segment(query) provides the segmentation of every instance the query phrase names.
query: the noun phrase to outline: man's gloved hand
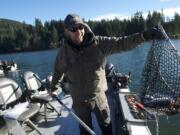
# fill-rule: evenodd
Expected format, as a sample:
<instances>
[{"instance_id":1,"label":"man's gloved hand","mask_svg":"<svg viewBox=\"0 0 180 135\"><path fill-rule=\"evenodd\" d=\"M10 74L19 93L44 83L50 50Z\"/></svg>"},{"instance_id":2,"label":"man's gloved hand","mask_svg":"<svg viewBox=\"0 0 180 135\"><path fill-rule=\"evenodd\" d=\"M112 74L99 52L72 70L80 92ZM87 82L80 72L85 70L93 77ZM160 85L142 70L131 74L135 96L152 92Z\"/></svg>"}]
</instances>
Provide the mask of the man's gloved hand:
<instances>
[{"instance_id":1,"label":"man's gloved hand","mask_svg":"<svg viewBox=\"0 0 180 135\"><path fill-rule=\"evenodd\" d=\"M51 96L53 97L57 97L59 94L60 93L56 91L52 91L54 92L51 92Z\"/></svg>"},{"instance_id":2,"label":"man's gloved hand","mask_svg":"<svg viewBox=\"0 0 180 135\"><path fill-rule=\"evenodd\" d=\"M52 97L56 97L57 96L61 93L62 93L62 88L60 86L59 88L55 88L53 91L52 89L50 93Z\"/></svg>"},{"instance_id":3,"label":"man's gloved hand","mask_svg":"<svg viewBox=\"0 0 180 135\"><path fill-rule=\"evenodd\" d=\"M142 38L144 38L146 40L161 39L165 38L164 37L161 31L161 30L156 27L154 27L150 29L143 32L142 33Z\"/></svg>"}]
</instances>

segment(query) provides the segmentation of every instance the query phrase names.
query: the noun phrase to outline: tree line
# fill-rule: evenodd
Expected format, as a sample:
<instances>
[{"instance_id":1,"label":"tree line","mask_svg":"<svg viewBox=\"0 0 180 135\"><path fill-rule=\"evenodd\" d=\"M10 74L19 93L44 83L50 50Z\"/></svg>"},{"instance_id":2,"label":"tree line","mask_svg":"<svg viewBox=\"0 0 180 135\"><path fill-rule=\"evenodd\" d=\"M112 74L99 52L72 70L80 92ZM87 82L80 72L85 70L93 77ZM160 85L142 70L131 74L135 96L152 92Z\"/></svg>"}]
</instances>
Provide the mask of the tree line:
<instances>
[{"instance_id":1,"label":"tree line","mask_svg":"<svg viewBox=\"0 0 180 135\"><path fill-rule=\"evenodd\" d=\"M42 24L41 20L36 18L35 20L35 24L33 25L26 24L25 22L22 23L10 20L4 19L0 19L0 53L10 53L26 51L31 51L44 50L56 48L60 46L64 38L63 21L61 20L54 20L48 21ZM177 13L175 13L173 19L165 18L165 16L161 13L154 11L153 13L149 12L146 18L144 18L142 12L137 12L129 19L120 20L116 18L112 20L91 21L86 21L91 28L95 35L108 36L123 36L132 34L138 32L142 32L143 30L151 28L159 23L161 23L169 36L175 38L180 38L180 15Z\"/></svg>"}]
</instances>

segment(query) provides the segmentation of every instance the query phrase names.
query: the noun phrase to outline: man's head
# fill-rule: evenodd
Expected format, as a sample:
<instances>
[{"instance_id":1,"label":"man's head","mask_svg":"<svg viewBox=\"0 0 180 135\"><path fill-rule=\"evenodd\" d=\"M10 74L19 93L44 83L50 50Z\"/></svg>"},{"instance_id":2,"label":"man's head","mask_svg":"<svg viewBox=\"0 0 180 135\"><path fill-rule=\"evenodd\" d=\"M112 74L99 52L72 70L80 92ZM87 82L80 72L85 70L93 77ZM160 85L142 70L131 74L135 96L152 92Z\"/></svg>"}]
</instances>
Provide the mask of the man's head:
<instances>
[{"instance_id":1,"label":"man's head","mask_svg":"<svg viewBox=\"0 0 180 135\"><path fill-rule=\"evenodd\" d=\"M67 37L71 39L74 44L79 45L83 42L84 37L85 33L85 28L84 30L85 24L82 19L81 19L79 15L75 14L68 14L65 19L64 21L65 29L65 33Z\"/></svg>"}]
</instances>

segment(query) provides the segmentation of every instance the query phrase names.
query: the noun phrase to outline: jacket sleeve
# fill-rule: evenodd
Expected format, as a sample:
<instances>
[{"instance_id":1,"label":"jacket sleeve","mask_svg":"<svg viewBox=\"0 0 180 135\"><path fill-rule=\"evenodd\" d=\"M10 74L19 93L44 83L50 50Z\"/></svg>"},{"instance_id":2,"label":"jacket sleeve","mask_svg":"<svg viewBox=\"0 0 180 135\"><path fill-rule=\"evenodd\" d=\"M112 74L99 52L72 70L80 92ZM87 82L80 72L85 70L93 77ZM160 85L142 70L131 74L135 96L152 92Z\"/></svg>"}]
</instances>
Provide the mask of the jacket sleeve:
<instances>
[{"instance_id":1,"label":"jacket sleeve","mask_svg":"<svg viewBox=\"0 0 180 135\"><path fill-rule=\"evenodd\" d=\"M60 50L57 55L55 61L54 65L54 69L53 76L51 84L51 91L55 91L58 87L57 86L59 81L61 81L63 79L65 70L64 65L62 62L63 61L62 58L62 53L61 52L63 51Z\"/></svg>"},{"instance_id":2,"label":"jacket sleeve","mask_svg":"<svg viewBox=\"0 0 180 135\"><path fill-rule=\"evenodd\" d=\"M102 51L105 55L109 55L111 54L120 52L125 51L132 49L136 47L142 42L145 41L141 38L141 34L137 33L134 34L129 36L119 37L110 37L100 36L96 36L96 40L98 45Z\"/></svg>"}]
</instances>

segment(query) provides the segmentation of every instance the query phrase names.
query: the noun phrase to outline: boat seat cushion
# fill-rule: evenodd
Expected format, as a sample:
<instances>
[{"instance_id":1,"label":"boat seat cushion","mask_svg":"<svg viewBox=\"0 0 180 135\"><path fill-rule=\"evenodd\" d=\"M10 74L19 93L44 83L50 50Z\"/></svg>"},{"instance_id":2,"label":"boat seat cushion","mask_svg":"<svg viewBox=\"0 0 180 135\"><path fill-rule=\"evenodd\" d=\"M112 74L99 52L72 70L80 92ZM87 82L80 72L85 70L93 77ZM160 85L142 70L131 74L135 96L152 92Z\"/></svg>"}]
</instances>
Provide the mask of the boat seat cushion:
<instances>
[{"instance_id":1,"label":"boat seat cushion","mask_svg":"<svg viewBox=\"0 0 180 135\"><path fill-rule=\"evenodd\" d=\"M26 102L23 103L19 104L18 104L11 109L5 110L5 112L3 116L4 118L13 119L17 119L17 120L22 122L23 121L31 117L37 113L40 109L39 105L37 104L30 103Z\"/></svg>"},{"instance_id":2,"label":"boat seat cushion","mask_svg":"<svg viewBox=\"0 0 180 135\"><path fill-rule=\"evenodd\" d=\"M37 94L33 95L32 100L33 98L33 101L45 102L49 102L53 100L53 99L48 93L46 94Z\"/></svg>"}]
</instances>

